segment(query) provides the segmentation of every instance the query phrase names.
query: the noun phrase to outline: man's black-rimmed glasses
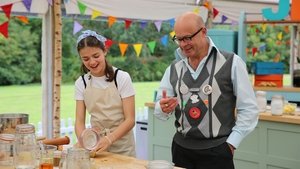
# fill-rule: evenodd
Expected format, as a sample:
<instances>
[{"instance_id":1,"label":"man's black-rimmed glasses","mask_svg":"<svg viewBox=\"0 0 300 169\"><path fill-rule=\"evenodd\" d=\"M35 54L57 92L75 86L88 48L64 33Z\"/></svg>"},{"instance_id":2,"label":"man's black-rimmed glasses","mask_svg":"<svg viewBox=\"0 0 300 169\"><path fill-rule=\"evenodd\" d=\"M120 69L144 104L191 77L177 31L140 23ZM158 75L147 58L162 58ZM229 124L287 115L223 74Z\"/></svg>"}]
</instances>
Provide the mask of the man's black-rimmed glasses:
<instances>
[{"instance_id":1,"label":"man's black-rimmed glasses","mask_svg":"<svg viewBox=\"0 0 300 169\"><path fill-rule=\"evenodd\" d=\"M172 39L177 45L179 45L181 41L186 42L186 43L191 42L193 37L195 36L200 32L201 32L204 27L201 27L199 30L194 33L195 34L185 36L181 38L177 38L175 34Z\"/></svg>"}]
</instances>

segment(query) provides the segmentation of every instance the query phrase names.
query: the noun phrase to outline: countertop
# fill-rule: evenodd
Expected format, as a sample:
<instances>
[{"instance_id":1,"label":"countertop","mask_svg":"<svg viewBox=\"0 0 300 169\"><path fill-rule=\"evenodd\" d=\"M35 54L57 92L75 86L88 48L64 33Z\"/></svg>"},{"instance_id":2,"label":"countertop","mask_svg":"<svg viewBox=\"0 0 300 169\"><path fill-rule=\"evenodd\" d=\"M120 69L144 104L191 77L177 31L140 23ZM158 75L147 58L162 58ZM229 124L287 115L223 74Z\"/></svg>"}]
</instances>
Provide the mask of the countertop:
<instances>
[{"instance_id":1,"label":"countertop","mask_svg":"<svg viewBox=\"0 0 300 169\"><path fill-rule=\"evenodd\" d=\"M294 113L299 115L284 115L276 116L266 112L267 113L260 113L259 116L259 120L268 121L278 122L285 123L295 124L300 125L300 112L298 112ZM154 108L155 104L152 102L148 102L150 103L145 103L145 107L146 106L150 108Z\"/></svg>"}]
</instances>

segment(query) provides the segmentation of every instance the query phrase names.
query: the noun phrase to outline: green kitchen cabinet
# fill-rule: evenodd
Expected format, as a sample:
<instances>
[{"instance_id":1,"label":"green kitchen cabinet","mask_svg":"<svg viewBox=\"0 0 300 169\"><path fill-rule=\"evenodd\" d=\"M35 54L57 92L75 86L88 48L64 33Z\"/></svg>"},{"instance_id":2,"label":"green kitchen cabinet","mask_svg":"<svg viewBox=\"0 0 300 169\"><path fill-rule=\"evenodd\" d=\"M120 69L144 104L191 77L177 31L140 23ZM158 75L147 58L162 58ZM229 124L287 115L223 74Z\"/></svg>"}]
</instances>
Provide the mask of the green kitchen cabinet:
<instances>
[{"instance_id":1,"label":"green kitchen cabinet","mask_svg":"<svg viewBox=\"0 0 300 169\"><path fill-rule=\"evenodd\" d=\"M260 115L260 119L258 124L254 131L247 136L235 152L234 158L235 168L240 169L300 169L300 116L289 116L288 118L282 117L275 117L268 115ZM171 149L172 139L175 132L174 121L175 117L173 116L166 121L159 120L153 115L154 107L154 103L148 103L145 105L149 107L148 118L148 156L149 160L163 160L172 161L171 154Z\"/></svg>"}]
</instances>

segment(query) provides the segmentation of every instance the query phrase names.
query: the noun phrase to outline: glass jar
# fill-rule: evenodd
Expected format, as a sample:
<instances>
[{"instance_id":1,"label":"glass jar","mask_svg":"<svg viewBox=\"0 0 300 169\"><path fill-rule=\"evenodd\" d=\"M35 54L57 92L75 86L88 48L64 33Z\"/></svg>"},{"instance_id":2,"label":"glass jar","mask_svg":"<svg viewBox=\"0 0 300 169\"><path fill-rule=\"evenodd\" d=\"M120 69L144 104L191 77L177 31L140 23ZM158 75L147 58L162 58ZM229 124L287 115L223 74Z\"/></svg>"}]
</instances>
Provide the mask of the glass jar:
<instances>
[{"instance_id":1,"label":"glass jar","mask_svg":"<svg viewBox=\"0 0 300 169\"><path fill-rule=\"evenodd\" d=\"M257 103L259 112L264 112L266 111L267 101L266 96L266 92L264 91L257 91L256 94Z\"/></svg>"},{"instance_id":2,"label":"glass jar","mask_svg":"<svg viewBox=\"0 0 300 169\"><path fill-rule=\"evenodd\" d=\"M96 130L98 129L92 128L88 128L86 129L82 132L82 133L80 137L80 140L81 144L83 147L84 148L88 150L91 150L97 146L97 144L100 140L100 131Z\"/></svg>"},{"instance_id":3,"label":"glass jar","mask_svg":"<svg viewBox=\"0 0 300 169\"><path fill-rule=\"evenodd\" d=\"M283 96L279 95L274 95L273 97L272 95L271 106L271 114L274 115L282 115L283 113L284 104L284 100Z\"/></svg>"},{"instance_id":4,"label":"glass jar","mask_svg":"<svg viewBox=\"0 0 300 169\"><path fill-rule=\"evenodd\" d=\"M35 127L31 124L20 124L16 126L15 140L14 149L14 165L16 169L33 169L38 165L38 161L37 160L38 154L37 152L38 150L35 133Z\"/></svg>"},{"instance_id":5,"label":"glass jar","mask_svg":"<svg viewBox=\"0 0 300 169\"><path fill-rule=\"evenodd\" d=\"M66 169L86 169L90 168L90 160L89 151L85 149L81 148L69 148L67 154L67 156Z\"/></svg>"},{"instance_id":6,"label":"glass jar","mask_svg":"<svg viewBox=\"0 0 300 169\"><path fill-rule=\"evenodd\" d=\"M15 138L13 134L0 134L0 169L2 165L3 166L13 166L13 148L14 138Z\"/></svg>"}]
</instances>

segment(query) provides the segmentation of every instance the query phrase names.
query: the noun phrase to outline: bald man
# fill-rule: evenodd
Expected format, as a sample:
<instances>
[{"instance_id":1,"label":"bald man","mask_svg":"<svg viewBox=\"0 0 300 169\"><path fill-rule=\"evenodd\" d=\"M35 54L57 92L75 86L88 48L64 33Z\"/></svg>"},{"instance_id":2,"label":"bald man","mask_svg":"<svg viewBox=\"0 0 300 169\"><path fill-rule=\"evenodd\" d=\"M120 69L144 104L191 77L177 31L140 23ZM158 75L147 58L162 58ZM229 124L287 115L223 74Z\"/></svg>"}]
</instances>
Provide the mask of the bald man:
<instances>
[{"instance_id":1,"label":"bald man","mask_svg":"<svg viewBox=\"0 0 300 169\"><path fill-rule=\"evenodd\" d=\"M235 54L219 50L207 35L207 29L203 20L200 16L192 12L188 12L179 16L176 20L174 27L175 35L172 40L179 46L175 52L179 59L171 64L166 70L161 82L156 101L154 114L158 119L166 120L174 113L176 132L173 137L172 148L172 160L175 166L191 169L234 169L233 159L234 151L245 137L254 129L258 121L258 109L254 91L250 82L245 64L241 58Z\"/></svg>"}]
</instances>

